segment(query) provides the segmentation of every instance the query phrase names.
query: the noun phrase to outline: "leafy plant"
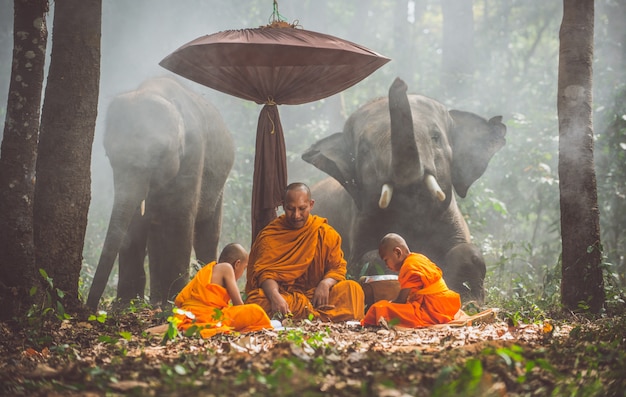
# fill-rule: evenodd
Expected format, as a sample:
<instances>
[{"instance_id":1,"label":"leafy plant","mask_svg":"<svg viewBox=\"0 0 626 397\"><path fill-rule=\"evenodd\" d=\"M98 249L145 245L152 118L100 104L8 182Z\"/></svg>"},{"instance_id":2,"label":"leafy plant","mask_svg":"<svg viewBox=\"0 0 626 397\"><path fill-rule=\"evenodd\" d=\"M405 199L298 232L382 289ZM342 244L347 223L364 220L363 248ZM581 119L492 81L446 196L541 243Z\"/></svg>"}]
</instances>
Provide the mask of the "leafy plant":
<instances>
[{"instance_id":1,"label":"leafy plant","mask_svg":"<svg viewBox=\"0 0 626 397\"><path fill-rule=\"evenodd\" d=\"M172 310L173 314L167 317L168 328L162 340L161 344L166 345L167 341L174 340L181 335L178 329L178 325L182 323L182 320L175 315L176 314L184 315L189 317L195 320L195 316L191 312L185 311L175 306Z\"/></svg>"},{"instance_id":2,"label":"leafy plant","mask_svg":"<svg viewBox=\"0 0 626 397\"><path fill-rule=\"evenodd\" d=\"M285 330L279 332L279 338L284 341L295 344L297 346L301 346L305 344L315 349L320 348L324 348L328 346L326 339L330 336L330 331L327 326L326 330L309 333L299 328L296 328Z\"/></svg>"},{"instance_id":3,"label":"leafy plant","mask_svg":"<svg viewBox=\"0 0 626 397\"><path fill-rule=\"evenodd\" d=\"M33 340L38 340L43 341L49 337L39 334L44 328L46 321L53 318L59 321L68 320L72 318L65 310L62 300L66 294L60 289L55 287L52 279L45 270L40 268L39 273L44 281L43 286L45 287L40 292L37 286L32 286L29 291L29 295L34 299L40 299L40 302L35 302L26 313L26 319L29 331Z\"/></svg>"},{"instance_id":4,"label":"leafy plant","mask_svg":"<svg viewBox=\"0 0 626 397\"><path fill-rule=\"evenodd\" d=\"M482 364L479 359L473 358L466 361L464 366L460 370L460 374L455 380L453 376L460 369L455 366L447 366L442 369L438 377L432 390L432 395L437 397L462 395L465 396L477 396L481 395L479 387L484 372Z\"/></svg>"},{"instance_id":5,"label":"leafy plant","mask_svg":"<svg viewBox=\"0 0 626 397\"><path fill-rule=\"evenodd\" d=\"M95 315L93 314L88 317L88 321L96 321L102 324L104 324L107 318L107 312L102 310L100 310Z\"/></svg>"}]
</instances>

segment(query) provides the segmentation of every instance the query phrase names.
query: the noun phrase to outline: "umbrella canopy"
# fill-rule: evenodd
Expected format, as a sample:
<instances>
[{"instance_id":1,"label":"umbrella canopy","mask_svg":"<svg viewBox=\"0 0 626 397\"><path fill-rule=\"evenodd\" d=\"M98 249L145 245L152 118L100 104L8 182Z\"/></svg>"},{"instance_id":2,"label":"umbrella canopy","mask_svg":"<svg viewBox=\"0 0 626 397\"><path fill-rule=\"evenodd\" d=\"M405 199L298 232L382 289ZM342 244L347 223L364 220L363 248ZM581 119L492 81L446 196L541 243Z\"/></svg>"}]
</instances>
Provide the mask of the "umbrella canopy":
<instances>
[{"instance_id":1,"label":"umbrella canopy","mask_svg":"<svg viewBox=\"0 0 626 397\"><path fill-rule=\"evenodd\" d=\"M329 35L305 30L289 25L285 27L271 26L251 29L229 30L200 37L182 46L163 59L159 64L170 71L203 85L231 95L265 105L261 111L258 122L252 197L252 239L270 221L276 217L276 209L281 203L283 191L287 183L286 154L283 133L276 104L301 104L328 97L354 85L391 60L362 46Z\"/></svg>"}]
</instances>

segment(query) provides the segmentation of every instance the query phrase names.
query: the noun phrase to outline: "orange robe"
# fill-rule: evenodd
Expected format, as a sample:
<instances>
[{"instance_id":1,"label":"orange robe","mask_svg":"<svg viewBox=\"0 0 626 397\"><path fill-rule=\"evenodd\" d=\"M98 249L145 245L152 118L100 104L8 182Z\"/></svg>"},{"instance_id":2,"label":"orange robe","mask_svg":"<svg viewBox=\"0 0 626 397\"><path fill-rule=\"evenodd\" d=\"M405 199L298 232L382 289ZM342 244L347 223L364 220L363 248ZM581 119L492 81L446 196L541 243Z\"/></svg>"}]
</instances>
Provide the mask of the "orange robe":
<instances>
[{"instance_id":1,"label":"orange robe","mask_svg":"<svg viewBox=\"0 0 626 397\"><path fill-rule=\"evenodd\" d=\"M174 302L178 308L193 313L195 320L184 314L174 314L181 321L178 325L178 330L185 330L194 325L198 327L203 338L208 338L219 333L227 333L231 331L250 332L272 327L270 320L263 309L257 305L250 304L233 306L229 305L230 297L226 289L220 285L211 283L213 268L217 262L213 261L202 268L177 296Z\"/></svg>"},{"instance_id":2,"label":"orange robe","mask_svg":"<svg viewBox=\"0 0 626 397\"><path fill-rule=\"evenodd\" d=\"M362 320L364 313L364 296L362 288L356 281L346 280L346 264L341 247L341 236L328 224L326 219L311 214L305 225L299 229L290 229L285 222L285 216L281 215L270 223L260 232L251 248L248 267L246 291L247 296L246 303L257 303L272 317L271 304L260 285L267 279L275 280L279 285L279 292L289 305L294 319L306 319L310 314L325 321ZM316 287L324 278L331 278L339 281L330 289L329 302L334 308L315 309L311 302Z\"/></svg>"},{"instance_id":3,"label":"orange robe","mask_svg":"<svg viewBox=\"0 0 626 397\"><path fill-rule=\"evenodd\" d=\"M448 289L442 277L442 271L424 255L411 253L405 260L401 267L398 277L401 289L410 289L406 303L394 303L386 301L379 301L370 307L365 317L361 322L362 325L378 325L378 321L382 316L388 322L396 318L400 321L397 325L402 327L413 328L447 323L453 320L456 313L460 310L461 302L459 294Z\"/></svg>"}]
</instances>

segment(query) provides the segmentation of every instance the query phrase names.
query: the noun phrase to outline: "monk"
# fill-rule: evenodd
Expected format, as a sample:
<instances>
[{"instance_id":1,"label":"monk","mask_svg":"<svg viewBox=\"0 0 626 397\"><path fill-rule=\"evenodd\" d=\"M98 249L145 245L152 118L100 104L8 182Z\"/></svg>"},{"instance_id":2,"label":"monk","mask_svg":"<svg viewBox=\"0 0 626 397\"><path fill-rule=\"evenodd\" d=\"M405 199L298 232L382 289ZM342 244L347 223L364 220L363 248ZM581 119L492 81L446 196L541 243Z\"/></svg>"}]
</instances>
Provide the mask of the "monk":
<instances>
[{"instance_id":1,"label":"monk","mask_svg":"<svg viewBox=\"0 0 626 397\"><path fill-rule=\"evenodd\" d=\"M305 319L311 317L333 322L362 319L364 314L364 292L357 282L346 279L346 263L341 246L341 237L327 222L325 218L309 214L314 205L309 187L302 183L291 183L285 190L283 200L284 214L270 222L257 236L251 250L246 285L247 303L255 303L261 306L271 318L289 316L295 319Z\"/></svg>"},{"instance_id":2,"label":"monk","mask_svg":"<svg viewBox=\"0 0 626 397\"><path fill-rule=\"evenodd\" d=\"M386 323L395 320L400 320L396 325L402 327L411 328L424 327L436 324L445 324L455 319L455 314L460 313L461 303L459 294L449 289L442 277L442 270L432 262L424 255L410 252L406 242L399 234L391 233L383 237L379 245L379 255L389 269L399 272L398 277L401 289L396 299L392 301L379 301L370 307L365 317L361 322L362 325L380 325L382 317Z\"/></svg>"},{"instance_id":3,"label":"monk","mask_svg":"<svg viewBox=\"0 0 626 397\"><path fill-rule=\"evenodd\" d=\"M213 261L202 268L177 296L174 303L179 309L175 315L179 321L178 330L186 330L193 326L197 326L202 337L208 338L219 333L227 333L232 331L247 332L269 328L273 328L267 315L263 309L257 305L243 303L236 281L243 275L248 263L248 253L240 244L232 243L224 247L217 262Z\"/></svg>"}]
</instances>

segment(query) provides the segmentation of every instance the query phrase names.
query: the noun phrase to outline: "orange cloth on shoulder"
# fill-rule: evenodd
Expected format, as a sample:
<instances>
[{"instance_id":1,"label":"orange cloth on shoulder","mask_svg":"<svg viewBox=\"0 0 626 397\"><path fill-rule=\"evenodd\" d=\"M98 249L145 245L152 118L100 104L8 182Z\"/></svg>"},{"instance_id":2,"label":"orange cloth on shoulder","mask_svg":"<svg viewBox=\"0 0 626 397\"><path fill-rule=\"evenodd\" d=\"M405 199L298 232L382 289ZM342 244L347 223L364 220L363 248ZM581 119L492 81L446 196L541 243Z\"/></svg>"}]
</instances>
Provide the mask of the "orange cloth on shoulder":
<instances>
[{"instance_id":1,"label":"orange cloth on shoulder","mask_svg":"<svg viewBox=\"0 0 626 397\"><path fill-rule=\"evenodd\" d=\"M299 229L291 229L286 225L285 216L281 215L265 227L258 235L250 251L246 290L247 298L245 303L255 303L262 307L268 314L273 315L270 302L260 285L267 279L275 280L279 285L279 292L287 302L295 319L305 319L310 314L325 321L334 321L359 320L364 316L364 295L361 287L357 282L345 279L346 273L346 264L341 247L341 236L328 224L326 219L311 214L305 225ZM321 309L313 308L311 301L316 287L324 278L331 278L339 281L330 289L329 304L335 307Z\"/></svg>"},{"instance_id":2,"label":"orange cloth on shoulder","mask_svg":"<svg viewBox=\"0 0 626 397\"><path fill-rule=\"evenodd\" d=\"M211 283L213 268L217 263L213 261L202 268L177 296L175 302L177 307L194 315L194 319L184 314L175 313L176 318L182 321L178 325L178 330L186 330L192 326L197 326L200 330L201 337L208 338L219 333L227 333L231 331L250 332L272 327L269 318L263 309L257 305L248 304L233 306L229 305L230 297L226 289L220 285Z\"/></svg>"},{"instance_id":3,"label":"orange cloth on shoulder","mask_svg":"<svg viewBox=\"0 0 626 397\"><path fill-rule=\"evenodd\" d=\"M414 328L447 323L453 320L456 313L460 310L461 302L459 294L448 289L442 277L442 270L422 254L411 253L403 263L398 276L401 289L410 289L406 303L395 303L384 301L379 301L370 307L365 317L361 322L362 325L378 325L378 321L382 316L388 322L396 318L400 321L397 325L403 327Z\"/></svg>"}]
</instances>

